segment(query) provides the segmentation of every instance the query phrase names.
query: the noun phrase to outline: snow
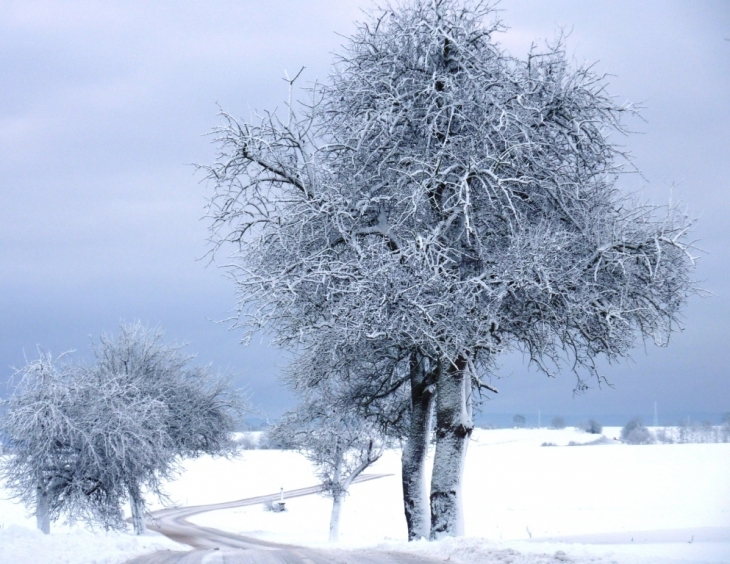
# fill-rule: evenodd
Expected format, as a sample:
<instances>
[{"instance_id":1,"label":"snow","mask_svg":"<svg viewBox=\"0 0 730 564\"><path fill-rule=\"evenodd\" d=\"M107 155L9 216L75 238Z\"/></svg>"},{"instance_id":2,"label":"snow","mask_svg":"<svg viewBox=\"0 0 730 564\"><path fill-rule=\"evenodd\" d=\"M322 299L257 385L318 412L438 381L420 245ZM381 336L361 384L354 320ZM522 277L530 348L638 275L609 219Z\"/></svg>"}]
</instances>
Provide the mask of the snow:
<instances>
[{"instance_id":1,"label":"snow","mask_svg":"<svg viewBox=\"0 0 730 564\"><path fill-rule=\"evenodd\" d=\"M553 564L562 561L575 563L668 564L730 563L730 444L680 444L624 445L612 439L619 436L619 428L604 428L602 444L585 445L601 437L574 430L522 429L476 430L467 452L463 485L466 537L430 542L406 543L405 519L401 508L400 452L388 451L368 472L394 475L352 486L342 510L339 549L374 547L421 552L459 563ZM166 487L174 503L185 505L214 503L306 487L316 482L311 465L297 453L269 450L247 450L237 460L204 458L185 462L185 472ZM91 533L80 527L52 526L51 536L39 535L22 507L0 498L0 563L27 561L30 553L34 562L120 562L156 548L179 549L183 548L159 536L134 537L128 534ZM331 500L320 495L288 499L285 513L266 512L261 505L211 512L192 517L192 522L270 540L322 547L333 546L327 542Z\"/></svg>"},{"instance_id":2,"label":"snow","mask_svg":"<svg viewBox=\"0 0 730 564\"><path fill-rule=\"evenodd\" d=\"M82 524L71 526L57 522L51 524L51 535L45 535L36 529L35 518L21 505L9 499L5 491L0 487L0 564L14 564L30 562L38 564L111 564L122 563L137 556L159 550L189 550L188 546L176 543L161 535L152 532L138 537L130 533L108 532L101 530L90 531Z\"/></svg>"},{"instance_id":3,"label":"snow","mask_svg":"<svg viewBox=\"0 0 730 564\"><path fill-rule=\"evenodd\" d=\"M360 548L369 546L425 552L460 562L556 562L564 558L574 562L669 563L730 562L730 444L687 444L625 445L613 440L621 429L608 427L601 436L574 430L524 429L476 430L468 449L463 483L466 537L437 542L405 543L405 520L402 513L399 452L390 451L367 472L394 474L390 477L354 485L342 509L339 548ZM195 523L272 540L326 547L331 501L321 496L288 499L286 513L270 513L258 505L201 514L190 519ZM305 477L306 467L293 468L297 454L260 451L247 451L238 464L241 477L264 481L272 494L290 480L289 468ZM264 494L265 487L257 489L250 481L247 487Z\"/></svg>"},{"instance_id":4,"label":"snow","mask_svg":"<svg viewBox=\"0 0 730 564\"><path fill-rule=\"evenodd\" d=\"M12 525L0 531L0 564L16 564L25 562L63 564L113 564L125 562L134 557L159 550L186 550L190 548L178 544L160 535L155 534L136 536L127 533L103 532L93 532L78 528L52 531L51 535L45 535L38 530L24 526Z\"/></svg>"}]
</instances>

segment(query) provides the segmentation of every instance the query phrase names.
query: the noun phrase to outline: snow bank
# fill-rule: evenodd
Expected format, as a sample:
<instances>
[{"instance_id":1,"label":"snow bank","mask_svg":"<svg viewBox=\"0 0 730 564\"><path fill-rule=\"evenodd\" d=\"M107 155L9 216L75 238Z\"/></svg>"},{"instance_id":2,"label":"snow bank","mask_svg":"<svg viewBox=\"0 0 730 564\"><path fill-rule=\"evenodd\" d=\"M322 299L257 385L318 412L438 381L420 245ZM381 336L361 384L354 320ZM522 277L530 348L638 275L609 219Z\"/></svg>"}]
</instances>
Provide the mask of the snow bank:
<instances>
[{"instance_id":1,"label":"snow bank","mask_svg":"<svg viewBox=\"0 0 730 564\"><path fill-rule=\"evenodd\" d=\"M423 554L456 564L558 564L562 563L583 564L724 564L730 563L727 543L672 543L636 545L632 544L622 544L603 546L554 543L536 545L526 542L494 542L482 538L462 537L446 539L436 542L421 541L413 543L386 543L378 545L378 549L394 552L405 552Z\"/></svg>"},{"instance_id":2,"label":"snow bank","mask_svg":"<svg viewBox=\"0 0 730 564\"><path fill-rule=\"evenodd\" d=\"M57 522L51 524L51 535L44 535L36 529L35 520L22 505L7 498L6 492L0 486L0 564L103 564L121 563L140 555L160 550L189 550L188 546L176 543L157 533L139 536L128 533L96 531L89 531L82 524L70 526Z\"/></svg>"},{"instance_id":3,"label":"snow bank","mask_svg":"<svg viewBox=\"0 0 730 564\"><path fill-rule=\"evenodd\" d=\"M171 541L165 537L155 534L140 536L121 533L90 532L85 530L66 530L46 535L37 530L16 525L12 525L4 529L0 529L0 564L14 564L30 562L37 564L109 564L123 563L137 556L159 550L183 550L187 548Z\"/></svg>"}]
</instances>

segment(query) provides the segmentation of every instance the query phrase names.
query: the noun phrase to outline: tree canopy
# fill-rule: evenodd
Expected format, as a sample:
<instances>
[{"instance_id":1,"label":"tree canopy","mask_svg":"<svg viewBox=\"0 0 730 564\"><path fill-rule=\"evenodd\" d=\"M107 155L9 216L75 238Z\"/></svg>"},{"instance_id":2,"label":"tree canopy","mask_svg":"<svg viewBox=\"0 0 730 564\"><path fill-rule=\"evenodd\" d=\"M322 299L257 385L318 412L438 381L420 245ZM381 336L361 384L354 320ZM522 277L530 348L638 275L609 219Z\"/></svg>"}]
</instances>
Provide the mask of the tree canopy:
<instances>
[{"instance_id":1,"label":"tree canopy","mask_svg":"<svg viewBox=\"0 0 730 564\"><path fill-rule=\"evenodd\" d=\"M109 528L124 527L122 504L129 499L132 509L133 525L137 533L144 531L144 492L164 497L163 482L176 474L181 458L209 454L224 454L232 448L230 438L242 406L240 396L228 391L225 379L214 377L208 368L190 366L191 356L184 354L179 346L164 344L162 331L137 324L122 325L117 336L104 335L95 350L96 362L89 364L60 363L44 352L17 371L15 391L6 403L8 408L0 423L0 429L8 439L8 456L3 459L1 470L10 491L28 507L35 507L39 528L48 534L51 522L63 515L70 521L80 519Z\"/></svg>"},{"instance_id":2,"label":"tree canopy","mask_svg":"<svg viewBox=\"0 0 730 564\"><path fill-rule=\"evenodd\" d=\"M217 133L219 157L207 170L215 188L209 207L212 240L217 247L235 244L233 259L227 266L239 290L239 323L249 336L259 329L271 330L277 342L315 358L350 364L354 349L406 362L413 354L427 360L434 374L437 448L431 495L431 536L459 533L457 476L472 426L470 404L474 389L488 389L499 353L516 348L547 374L567 365L578 377L577 390L586 388L584 373L600 378L595 362L600 355L612 361L626 356L640 337L664 346L678 325L680 309L695 289L690 274L694 265L688 234L691 222L678 206L653 206L617 189L617 178L632 170L630 160L613 138L625 134L624 116L635 112L631 105L618 104L606 91L606 77L568 63L561 40L530 52L524 60L508 54L494 39L502 27L485 1L414 0L376 10L343 45L328 81L309 88L309 102L288 109L287 115L266 114L257 121L240 122L227 115ZM352 371L378 388L394 372Z\"/></svg>"}]
</instances>

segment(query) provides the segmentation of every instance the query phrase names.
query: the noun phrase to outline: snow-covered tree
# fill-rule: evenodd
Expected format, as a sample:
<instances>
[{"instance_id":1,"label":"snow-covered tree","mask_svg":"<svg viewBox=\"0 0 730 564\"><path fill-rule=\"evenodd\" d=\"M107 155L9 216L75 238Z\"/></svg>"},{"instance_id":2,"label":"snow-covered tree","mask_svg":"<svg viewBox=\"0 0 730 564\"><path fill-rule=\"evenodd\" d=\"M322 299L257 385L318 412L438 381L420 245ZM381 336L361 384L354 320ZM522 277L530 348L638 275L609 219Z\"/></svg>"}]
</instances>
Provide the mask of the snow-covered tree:
<instances>
[{"instance_id":1,"label":"snow-covered tree","mask_svg":"<svg viewBox=\"0 0 730 564\"><path fill-rule=\"evenodd\" d=\"M2 463L2 474L8 489L28 507L35 507L38 528L46 534L50 533L50 522L64 514L71 520L81 518L111 526L122 521L120 502L125 492L107 473L105 454L98 452L95 443L100 435L105 436L104 426L111 422L108 411L98 421L99 405L107 405L115 390L97 388L81 377L77 367L55 361L50 354L41 351L38 359L29 362L15 374L17 384L14 393L6 403L7 410L0 424L7 439L8 452ZM154 423L156 411L147 401L134 406L136 413L130 413L129 422L136 426Z\"/></svg>"},{"instance_id":2,"label":"snow-covered tree","mask_svg":"<svg viewBox=\"0 0 730 564\"><path fill-rule=\"evenodd\" d=\"M179 458L194 457L204 454L221 454L232 450L231 434L234 430L241 404L240 397L227 391L227 380L212 376L209 367L191 366L193 356L185 353L182 346L167 344L163 341L164 334L161 329L147 327L138 322L120 326L117 336L103 335L95 349L96 362L89 367L86 377L101 387L118 386L121 393L113 395L127 408L149 400L158 401L157 421L152 425L144 448L128 449L122 444L111 446L108 462L118 474L118 478L127 488L135 531L139 534L145 531L143 489L158 496L162 494L161 483L177 471ZM108 436L112 439L122 439L123 435L112 430Z\"/></svg>"},{"instance_id":3,"label":"snow-covered tree","mask_svg":"<svg viewBox=\"0 0 730 564\"><path fill-rule=\"evenodd\" d=\"M303 395L302 400L296 409L284 414L270 434L276 439L303 453L313 464L323 487L323 492L333 500L329 531L329 541L337 541L339 537L339 527L342 504L352 482L365 470L380 458L383 452L384 442L373 419L367 419L341 402L342 394L327 386L327 388L316 388Z\"/></svg>"},{"instance_id":4,"label":"snow-covered tree","mask_svg":"<svg viewBox=\"0 0 730 564\"><path fill-rule=\"evenodd\" d=\"M90 365L58 364L45 352L18 371L16 391L7 402L8 410L0 422L0 427L8 439L9 456L4 459L2 473L11 492L29 507L35 507L39 529L48 534L51 522L64 514L69 520L82 519L113 528L124 527L122 502L130 500L134 530L139 534L145 531L143 491L162 496L162 482L175 474L181 458L205 453L218 454L227 452L240 403L237 395L227 393L224 380L212 377L208 369L189 366L191 357L182 353L179 347L163 344L161 331L135 324L122 326L117 338L104 336L96 349L97 361Z\"/></svg>"},{"instance_id":5,"label":"snow-covered tree","mask_svg":"<svg viewBox=\"0 0 730 564\"><path fill-rule=\"evenodd\" d=\"M213 244L233 243L237 248L229 268L239 290L240 322L249 335L262 328L273 332L277 343L304 351L330 347L332 356L352 360L347 350L395 350L414 370L400 370L413 395L410 440L404 449L404 467L416 468L429 433L415 432L433 408L435 415L436 450L430 497L430 538L462 533L460 486L461 469L472 428L471 403L474 391L493 390L488 382L500 352L518 349L548 375L566 364L578 377L577 390L586 388L582 370L600 379L594 360L601 355L612 362L627 355L639 337L664 345L677 326L679 309L694 290L689 274L694 264L686 234L691 224L679 208L650 206L619 192L615 183L629 161L609 135L623 133L622 117L634 109L616 103L606 92L605 80L590 69L569 65L560 42L519 59L505 53L493 39L501 24L488 22L492 10L486 3L454 0L414 0L376 11L345 44L328 82L310 89L311 100L299 111L290 106L284 119L268 113L255 123L241 123L228 116L218 132L219 160L207 170L216 187L209 208ZM420 499L404 489L405 511L418 516L428 513ZM368 389L379 389L393 379L389 373L367 373ZM420 537L426 525L409 517L409 538Z\"/></svg>"}]
</instances>

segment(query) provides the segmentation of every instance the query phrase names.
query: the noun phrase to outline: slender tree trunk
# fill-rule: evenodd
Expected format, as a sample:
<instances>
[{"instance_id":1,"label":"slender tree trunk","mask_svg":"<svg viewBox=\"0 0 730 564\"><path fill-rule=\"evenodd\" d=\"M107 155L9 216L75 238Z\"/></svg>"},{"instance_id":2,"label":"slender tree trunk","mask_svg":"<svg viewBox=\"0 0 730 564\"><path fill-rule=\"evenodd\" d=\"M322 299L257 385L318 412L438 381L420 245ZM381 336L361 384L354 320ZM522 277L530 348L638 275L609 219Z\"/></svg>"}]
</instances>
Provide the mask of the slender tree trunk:
<instances>
[{"instance_id":1,"label":"slender tree trunk","mask_svg":"<svg viewBox=\"0 0 730 564\"><path fill-rule=\"evenodd\" d=\"M130 501L131 515L134 533L138 535L144 534L147 532L146 525L144 518L144 504L138 484L133 484L128 486Z\"/></svg>"},{"instance_id":2,"label":"slender tree trunk","mask_svg":"<svg viewBox=\"0 0 730 564\"><path fill-rule=\"evenodd\" d=\"M336 457L333 478L334 489L333 494L333 503L331 515L329 534L329 542L335 542L339 540L339 528L342 500L343 494L342 487L342 470L343 456L340 449L336 447L335 455Z\"/></svg>"},{"instance_id":3,"label":"slender tree trunk","mask_svg":"<svg viewBox=\"0 0 730 564\"><path fill-rule=\"evenodd\" d=\"M36 499L36 512L37 528L45 534L50 534L50 501L48 492L40 482L37 486Z\"/></svg>"},{"instance_id":4,"label":"slender tree trunk","mask_svg":"<svg viewBox=\"0 0 730 564\"><path fill-rule=\"evenodd\" d=\"M402 478L404 509L407 525L409 541L430 537L430 510L425 478L425 462L430 441L431 422L433 406L433 390L432 381L436 371L429 371L417 354L412 353L410 374L411 388L411 410L410 423L402 454Z\"/></svg>"},{"instance_id":5,"label":"slender tree trunk","mask_svg":"<svg viewBox=\"0 0 730 564\"><path fill-rule=\"evenodd\" d=\"M440 374L437 382L436 403L436 446L430 496L431 508L431 525L430 538L434 540L446 536L459 536L464 534L461 483L464 460L468 443L473 427L471 413L471 380L467 370L467 359L461 355L448 369Z\"/></svg>"},{"instance_id":6,"label":"slender tree trunk","mask_svg":"<svg viewBox=\"0 0 730 564\"><path fill-rule=\"evenodd\" d=\"M343 497L343 493L337 492L333 497L333 501L329 532L329 542L337 542L339 539L339 529L341 510Z\"/></svg>"}]
</instances>

